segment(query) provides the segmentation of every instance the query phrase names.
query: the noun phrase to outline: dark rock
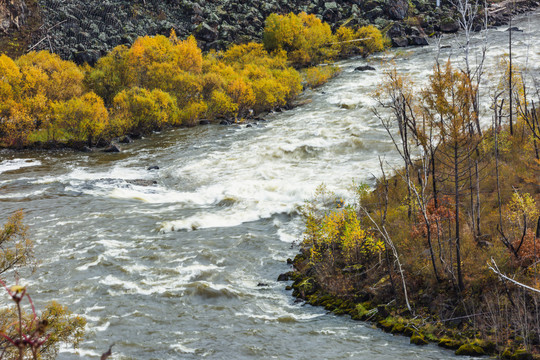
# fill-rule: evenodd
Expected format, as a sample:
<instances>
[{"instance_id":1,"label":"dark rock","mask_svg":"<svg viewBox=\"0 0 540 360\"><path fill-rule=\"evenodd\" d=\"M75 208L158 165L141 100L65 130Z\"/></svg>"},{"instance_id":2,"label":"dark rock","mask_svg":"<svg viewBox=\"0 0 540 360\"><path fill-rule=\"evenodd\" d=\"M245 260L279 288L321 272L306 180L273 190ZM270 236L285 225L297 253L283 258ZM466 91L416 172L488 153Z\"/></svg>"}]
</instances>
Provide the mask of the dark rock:
<instances>
[{"instance_id":1,"label":"dark rock","mask_svg":"<svg viewBox=\"0 0 540 360\"><path fill-rule=\"evenodd\" d=\"M159 166L153 165L155 166L151 166L146 169L150 171L153 170L158 170L160 169Z\"/></svg>"},{"instance_id":2,"label":"dark rock","mask_svg":"<svg viewBox=\"0 0 540 360\"><path fill-rule=\"evenodd\" d=\"M222 120L220 123L220 125L231 125L232 123L227 120Z\"/></svg>"},{"instance_id":3,"label":"dark rock","mask_svg":"<svg viewBox=\"0 0 540 360\"><path fill-rule=\"evenodd\" d=\"M292 265L293 264L293 260L291 258L287 258L287 264Z\"/></svg>"},{"instance_id":4,"label":"dark rock","mask_svg":"<svg viewBox=\"0 0 540 360\"><path fill-rule=\"evenodd\" d=\"M518 28L519 27L513 27L509 28L505 31L509 32L507 31L518 32L523 32L523 30Z\"/></svg>"},{"instance_id":5,"label":"dark rock","mask_svg":"<svg viewBox=\"0 0 540 360\"><path fill-rule=\"evenodd\" d=\"M361 65L363 66L359 66L354 69L356 71L373 71L377 70L373 67L368 65Z\"/></svg>"},{"instance_id":6,"label":"dark rock","mask_svg":"<svg viewBox=\"0 0 540 360\"><path fill-rule=\"evenodd\" d=\"M412 39L414 45L423 46L429 45L429 43L426 37L424 36L414 36Z\"/></svg>"},{"instance_id":7,"label":"dark rock","mask_svg":"<svg viewBox=\"0 0 540 360\"><path fill-rule=\"evenodd\" d=\"M390 39L392 40L392 45L395 47L405 47L409 45L409 40L405 37L398 37Z\"/></svg>"},{"instance_id":8,"label":"dark rock","mask_svg":"<svg viewBox=\"0 0 540 360\"><path fill-rule=\"evenodd\" d=\"M118 141L123 144L128 144L133 142L133 140L127 135L126 135L121 139Z\"/></svg>"},{"instance_id":9,"label":"dark rock","mask_svg":"<svg viewBox=\"0 0 540 360\"><path fill-rule=\"evenodd\" d=\"M290 277L289 273L283 273L278 276L277 281L287 281L291 278Z\"/></svg>"},{"instance_id":10,"label":"dark rock","mask_svg":"<svg viewBox=\"0 0 540 360\"><path fill-rule=\"evenodd\" d=\"M103 150L103 152L110 153L117 153L121 152L121 148L116 144L111 144L111 145Z\"/></svg>"},{"instance_id":11,"label":"dark rock","mask_svg":"<svg viewBox=\"0 0 540 360\"><path fill-rule=\"evenodd\" d=\"M93 149L87 146L84 146L82 150L82 151L87 153L92 152L93 152Z\"/></svg>"},{"instance_id":12,"label":"dark rock","mask_svg":"<svg viewBox=\"0 0 540 360\"><path fill-rule=\"evenodd\" d=\"M158 182L154 180L136 179L134 180L126 180L126 182L133 185L142 186L150 186L158 184L156 183Z\"/></svg>"},{"instance_id":13,"label":"dark rock","mask_svg":"<svg viewBox=\"0 0 540 360\"><path fill-rule=\"evenodd\" d=\"M270 285L266 283L258 283L257 286L260 287L267 287Z\"/></svg>"},{"instance_id":14,"label":"dark rock","mask_svg":"<svg viewBox=\"0 0 540 360\"><path fill-rule=\"evenodd\" d=\"M88 64L92 66L97 62L101 56L100 52L99 51L91 50L87 50L89 51L78 52L73 54L73 57L76 63L81 64L87 63Z\"/></svg>"},{"instance_id":15,"label":"dark rock","mask_svg":"<svg viewBox=\"0 0 540 360\"><path fill-rule=\"evenodd\" d=\"M198 26L196 33L198 37L208 42L211 42L217 39L218 35L218 30L205 23L204 22Z\"/></svg>"},{"instance_id":16,"label":"dark rock","mask_svg":"<svg viewBox=\"0 0 540 360\"><path fill-rule=\"evenodd\" d=\"M409 1L407 0L392 0L394 1L390 1L386 10L392 19L397 20L402 20L407 16L409 8Z\"/></svg>"},{"instance_id":17,"label":"dark rock","mask_svg":"<svg viewBox=\"0 0 540 360\"><path fill-rule=\"evenodd\" d=\"M446 18L441 22L440 27L440 31L447 33L454 33L458 31L459 31L460 27L459 22L456 20L450 18Z\"/></svg>"},{"instance_id":18,"label":"dark rock","mask_svg":"<svg viewBox=\"0 0 540 360\"><path fill-rule=\"evenodd\" d=\"M252 124L248 124L247 123L246 128L251 128L254 126Z\"/></svg>"},{"instance_id":19,"label":"dark rock","mask_svg":"<svg viewBox=\"0 0 540 360\"><path fill-rule=\"evenodd\" d=\"M208 120L200 120L199 123L199 125L209 125L211 122Z\"/></svg>"},{"instance_id":20,"label":"dark rock","mask_svg":"<svg viewBox=\"0 0 540 360\"><path fill-rule=\"evenodd\" d=\"M98 139L98 140L96 144L95 144L97 148L101 148L108 147L110 144L110 142L102 138Z\"/></svg>"}]
</instances>

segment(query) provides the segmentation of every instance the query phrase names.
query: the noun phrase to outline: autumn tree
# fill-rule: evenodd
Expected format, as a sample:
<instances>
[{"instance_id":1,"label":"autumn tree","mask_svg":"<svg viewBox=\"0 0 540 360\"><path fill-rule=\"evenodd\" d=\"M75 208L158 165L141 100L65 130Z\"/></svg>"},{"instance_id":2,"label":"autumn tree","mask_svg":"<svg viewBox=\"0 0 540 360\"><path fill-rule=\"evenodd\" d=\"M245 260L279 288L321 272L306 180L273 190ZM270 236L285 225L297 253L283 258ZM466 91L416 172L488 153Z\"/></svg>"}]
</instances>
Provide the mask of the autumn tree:
<instances>
[{"instance_id":1,"label":"autumn tree","mask_svg":"<svg viewBox=\"0 0 540 360\"><path fill-rule=\"evenodd\" d=\"M121 92L113 100L117 125L121 133L146 133L163 128L166 125L179 125L179 111L174 98L167 93L160 90L155 89L151 91L135 87Z\"/></svg>"},{"instance_id":2,"label":"autumn tree","mask_svg":"<svg viewBox=\"0 0 540 360\"><path fill-rule=\"evenodd\" d=\"M101 136L106 130L108 123L108 112L104 105L103 99L98 96L93 92L89 92L80 97L73 98L64 102L56 102L51 105L52 109L54 121L56 126L69 134L69 138L82 141L86 140L89 146L93 146L93 140Z\"/></svg>"}]
</instances>

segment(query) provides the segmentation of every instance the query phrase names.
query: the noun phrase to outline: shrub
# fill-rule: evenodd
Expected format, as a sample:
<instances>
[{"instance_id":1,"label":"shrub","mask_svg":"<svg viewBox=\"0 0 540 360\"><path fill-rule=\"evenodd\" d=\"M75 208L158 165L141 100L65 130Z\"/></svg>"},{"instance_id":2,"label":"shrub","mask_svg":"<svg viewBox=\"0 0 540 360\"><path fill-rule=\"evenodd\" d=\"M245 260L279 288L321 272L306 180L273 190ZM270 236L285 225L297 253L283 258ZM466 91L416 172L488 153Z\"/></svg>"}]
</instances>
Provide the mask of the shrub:
<instances>
[{"instance_id":1,"label":"shrub","mask_svg":"<svg viewBox=\"0 0 540 360\"><path fill-rule=\"evenodd\" d=\"M338 67L332 66L328 66L320 67L322 66L317 66L306 69L303 73L304 80L307 87L315 88L324 84L330 79L335 76L339 71Z\"/></svg>"},{"instance_id":2,"label":"shrub","mask_svg":"<svg viewBox=\"0 0 540 360\"><path fill-rule=\"evenodd\" d=\"M337 54L331 45L335 42L330 26L322 21L313 14L309 15L303 12L297 15L293 13L286 15L282 15L272 14L266 19L263 40L265 48L269 51L274 51L285 50L288 54L288 58L294 66L299 67L310 65L331 59Z\"/></svg>"},{"instance_id":3,"label":"shrub","mask_svg":"<svg viewBox=\"0 0 540 360\"><path fill-rule=\"evenodd\" d=\"M52 110L54 121L53 127L63 129L66 133L69 139L79 140L80 141L87 140L89 146L92 146L93 140L103 134L108 124L108 112L104 105L103 101L99 96L91 92L80 97L74 98L64 102L56 102L52 104Z\"/></svg>"},{"instance_id":4,"label":"shrub","mask_svg":"<svg viewBox=\"0 0 540 360\"><path fill-rule=\"evenodd\" d=\"M129 132L139 134L161 129L165 124L179 124L179 111L174 98L167 93L160 90L155 89L151 91L135 87L131 89L120 92L114 99L115 116L119 118L116 123L122 133Z\"/></svg>"}]
</instances>

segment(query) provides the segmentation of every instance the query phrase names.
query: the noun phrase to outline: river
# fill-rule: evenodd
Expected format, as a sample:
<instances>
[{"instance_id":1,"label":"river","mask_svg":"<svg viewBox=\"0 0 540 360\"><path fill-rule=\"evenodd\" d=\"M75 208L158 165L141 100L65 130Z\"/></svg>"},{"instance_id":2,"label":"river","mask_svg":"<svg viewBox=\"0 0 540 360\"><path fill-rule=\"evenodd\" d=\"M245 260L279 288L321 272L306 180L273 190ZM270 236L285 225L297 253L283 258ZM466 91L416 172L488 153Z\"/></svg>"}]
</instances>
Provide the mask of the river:
<instances>
[{"instance_id":1,"label":"river","mask_svg":"<svg viewBox=\"0 0 540 360\"><path fill-rule=\"evenodd\" d=\"M0 151L0 218L3 223L11 212L23 208L41 265L36 273L23 278L39 309L45 302L55 299L88 319L87 337L79 350L63 347L59 359L97 358L113 343L113 359L453 359L453 352L430 345L423 347L409 345L409 338L387 334L368 324L329 314L323 309L296 303L283 283L275 281L279 274L289 270L286 259L295 255L302 230L298 209L322 182L340 195L354 181L372 183L379 170L379 156L383 156L389 167L399 164L393 145L370 109L376 104L370 96L381 82L383 69L393 66L419 83L425 81L435 60L435 45L419 48L396 49L368 60L378 70L357 73L354 68L367 62L361 58L341 62L342 74L323 87L303 94L301 100L308 104L267 116L267 120L251 127L214 125L168 131L125 145L123 153L31 152ZM533 74L539 74L540 13L520 16L514 25L525 31L514 33L515 62L524 66L528 55ZM506 28L490 30L486 69L492 69L506 50ZM461 37L450 36L443 39L442 60L460 53L455 44ZM141 179L157 182L149 187L134 180ZM472 46L477 48L481 42L477 33ZM151 166L159 166L159 170L147 170Z\"/></svg>"}]
</instances>

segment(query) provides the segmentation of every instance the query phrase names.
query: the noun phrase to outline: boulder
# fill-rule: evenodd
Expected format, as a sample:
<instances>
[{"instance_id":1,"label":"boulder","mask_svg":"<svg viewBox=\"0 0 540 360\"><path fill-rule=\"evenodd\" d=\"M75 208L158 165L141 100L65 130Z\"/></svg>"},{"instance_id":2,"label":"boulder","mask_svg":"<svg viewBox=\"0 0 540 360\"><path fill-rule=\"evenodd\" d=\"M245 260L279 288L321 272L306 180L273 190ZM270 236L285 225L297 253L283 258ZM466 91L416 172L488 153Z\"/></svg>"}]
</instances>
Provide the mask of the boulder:
<instances>
[{"instance_id":1,"label":"boulder","mask_svg":"<svg viewBox=\"0 0 540 360\"><path fill-rule=\"evenodd\" d=\"M288 281L289 279L290 278L288 273L283 273L278 276L277 281L283 282L281 281Z\"/></svg>"},{"instance_id":2,"label":"boulder","mask_svg":"<svg viewBox=\"0 0 540 360\"><path fill-rule=\"evenodd\" d=\"M446 18L441 22L440 26L440 30L441 32L450 33L454 33L460 30L460 25L458 21L450 18Z\"/></svg>"},{"instance_id":3,"label":"boulder","mask_svg":"<svg viewBox=\"0 0 540 360\"><path fill-rule=\"evenodd\" d=\"M423 46L429 45L429 43L426 37L424 36L414 36L412 37L413 43L414 45Z\"/></svg>"},{"instance_id":4,"label":"boulder","mask_svg":"<svg viewBox=\"0 0 540 360\"><path fill-rule=\"evenodd\" d=\"M359 66L354 69L356 71L373 71L377 70L373 67L368 65L361 65L363 66Z\"/></svg>"},{"instance_id":5,"label":"boulder","mask_svg":"<svg viewBox=\"0 0 540 360\"><path fill-rule=\"evenodd\" d=\"M121 148L116 144L111 144L111 145L103 150L103 152L110 153L117 153L121 152Z\"/></svg>"},{"instance_id":6,"label":"boulder","mask_svg":"<svg viewBox=\"0 0 540 360\"><path fill-rule=\"evenodd\" d=\"M126 135L121 139L118 141L123 144L128 144L133 142L133 140L127 135Z\"/></svg>"},{"instance_id":7,"label":"boulder","mask_svg":"<svg viewBox=\"0 0 540 360\"><path fill-rule=\"evenodd\" d=\"M456 350L455 354L458 355L479 356L485 355L486 354L483 349L479 346L475 344L471 343L467 344L465 344L461 346Z\"/></svg>"},{"instance_id":8,"label":"boulder","mask_svg":"<svg viewBox=\"0 0 540 360\"><path fill-rule=\"evenodd\" d=\"M218 38L218 33L217 29L214 28L209 25L205 22L202 22L197 29L196 33L197 37L205 41L210 42L214 41Z\"/></svg>"},{"instance_id":9,"label":"boulder","mask_svg":"<svg viewBox=\"0 0 540 360\"><path fill-rule=\"evenodd\" d=\"M391 18L395 20L402 20L407 16L409 8L409 1L407 0L393 0L395 1L390 1L387 7L386 11Z\"/></svg>"},{"instance_id":10,"label":"boulder","mask_svg":"<svg viewBox=\"0 0 540 360\"><path fill-rule=\"evenodd\" d=\"M518 32L523 32L523 30L518 28L519 27L513 27L509 28L505 31L509 32L507 31Z\"/></svg>"},{"instance_id":11,"label":"boulder","mask_svg":"<svg viewBox=\"0 0 540 360\"><path fill-rule=\"evenodd\" d=\"M396 37L391 39L392 43L392 46L397 47L405 47L409 45L409 41L406 37L402 36L403 37Z\"/></svg>"},{"instance_id":12,"label":"boulder","mask_svg":"<svg viewBox=\"0 0 540 360\"><path fill-rule=\"evenodd\" d=\"M21 0L5 0L0 2L0 31L6 33L12 28L20 29L26 23L28 12L27 6L25 1Z\"/></svg>"},{"instance_id":13,"label":"boulder","mask_svg":"<svg viewBox=\"0 0 540 360\"><path fill-rule=\"evenodd\" d=\"M160 169L159 166L153 165L155 166L151 166L146 169L149 171L154 170L158 170Z\"/></svg>"}]
</instances>

